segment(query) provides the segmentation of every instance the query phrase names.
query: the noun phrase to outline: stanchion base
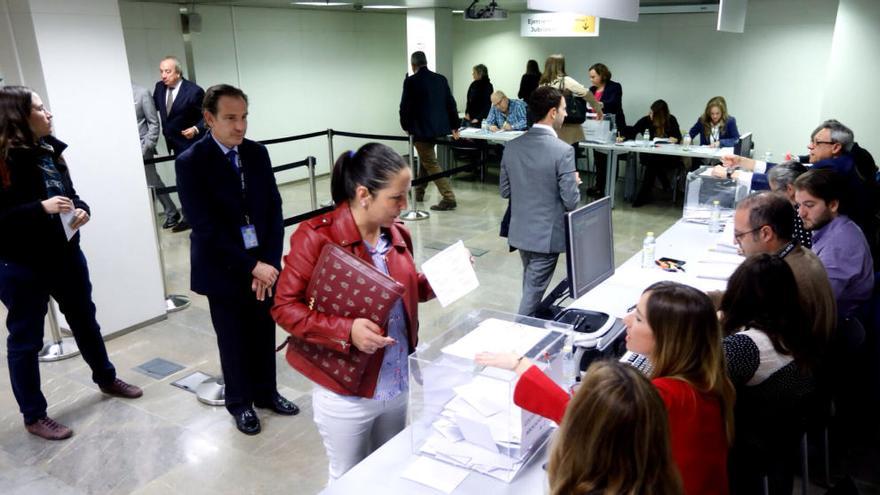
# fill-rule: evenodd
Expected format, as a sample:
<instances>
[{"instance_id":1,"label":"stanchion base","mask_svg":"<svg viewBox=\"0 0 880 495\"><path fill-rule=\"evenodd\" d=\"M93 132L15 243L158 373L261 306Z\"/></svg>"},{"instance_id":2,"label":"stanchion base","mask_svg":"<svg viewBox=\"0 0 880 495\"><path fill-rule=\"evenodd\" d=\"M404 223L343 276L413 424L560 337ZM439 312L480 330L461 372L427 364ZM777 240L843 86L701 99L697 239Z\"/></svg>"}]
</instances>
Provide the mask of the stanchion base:
<instances>
[{"instance_id":1,"label":"stanchion base","mask_svg":"<svg viewBox=\"0 0 880 495\"><path fill-rule=\"evenodd\" d=\"M170 294L166 296L166 312L170 313L182 310L190 306L191 302L190 298L188 296L177 294Z\"/></svg>"},{"instance_id":2,"label":"stanchion base","mask_svg":"<svg viewBox=\"0 0 880 495\"><path fill-rule=\"evenodd\" d=\"M199 401L205 404L215 406L221 406L225 405L225 385L222 377L212 377L198 385L195 392Z\"/></svg>"},{"instance_id":3,"label":"stanchion base","mask_svg":"<svg viewBox=\"0 0 880 495\"><path fill-rule=\"evenodd\" d=\"M400 217L402 220L413 221L423 220L429 218L431 214L427 211L421 210L410 210L401 213Z\"/></svg>"},{"instance_id":4,"label":"stanchion base","mask_svg":"<svg viewBox=\"0 0 880 495\"><path fill-rule=\"evenodd\" d=\"M38 353L39 361L44 362L53 362L77 356L80 354L78 347L73 338L65 337L56 342L50 342L44 345L43 349Z\"/></svg>"}]
</instances>

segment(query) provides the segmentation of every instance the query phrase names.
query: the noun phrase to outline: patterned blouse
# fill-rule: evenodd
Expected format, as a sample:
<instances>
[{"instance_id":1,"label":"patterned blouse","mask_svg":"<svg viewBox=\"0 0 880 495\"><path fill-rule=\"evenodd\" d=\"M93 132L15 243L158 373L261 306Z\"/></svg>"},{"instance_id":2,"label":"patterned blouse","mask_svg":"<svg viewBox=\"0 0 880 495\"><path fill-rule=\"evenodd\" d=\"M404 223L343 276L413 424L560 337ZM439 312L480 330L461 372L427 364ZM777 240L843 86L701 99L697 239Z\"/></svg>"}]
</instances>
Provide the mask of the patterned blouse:
<instances>
[{"instance_id":1,"label":"patterned blouse","mask_svg":"<svg viewBox=\"0 0 880 495\"><path fill-rule=\"evenodd\" d=\"M395 398L400 394L408 390L408 348L407 317L402 299L398 299L390 313L387 328L387 335L395 340L395 344L385 347L383 360L374 394L372 400L390 400ZM367 251L372 258L374 266L386 275L390 275L386 263L385 256L392 246L386 233L381 233L375 247L364 241Z\"/></svg>"}]
</instances>

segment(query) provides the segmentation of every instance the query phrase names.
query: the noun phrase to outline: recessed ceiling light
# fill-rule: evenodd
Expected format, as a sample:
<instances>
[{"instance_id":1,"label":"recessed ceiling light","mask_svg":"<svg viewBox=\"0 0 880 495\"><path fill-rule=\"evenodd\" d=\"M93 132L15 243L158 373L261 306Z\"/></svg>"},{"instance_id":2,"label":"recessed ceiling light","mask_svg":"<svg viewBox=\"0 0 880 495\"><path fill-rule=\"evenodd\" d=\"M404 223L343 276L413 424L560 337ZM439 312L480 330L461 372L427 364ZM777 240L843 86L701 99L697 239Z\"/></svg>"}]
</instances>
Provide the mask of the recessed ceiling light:
<instances>
[{"instance_id":1,"label":"recessed ceiling light","mask_svg":"<svg viewBox=\"0 0 880 495\"><path fill-rule=\"evenodd\" d=\"M366 9L406 9L407 7L408 6L398 5L364 5L365 10Z\"/></svg>"},{"instance_id":2,"label":"recessed ceiling light","mask_svg":"<svg viewBox=\"0 0 880 495\"><path fill-rule=\"evenodd\" d=\"M352 2L322 1L294 1L290 3L294 5L309 6L343 6L352 5Z\"/></svg>"},{"instance_id":3,"label":"recessed ceiling light","mask_svg":"<svg viewBox=\"0 0 880 495\"><path fill-rule=\"evenodd\" d=\"M465 12L462 10L452 10L452 14L462 14Z\"/></svg>"}]
</instances>

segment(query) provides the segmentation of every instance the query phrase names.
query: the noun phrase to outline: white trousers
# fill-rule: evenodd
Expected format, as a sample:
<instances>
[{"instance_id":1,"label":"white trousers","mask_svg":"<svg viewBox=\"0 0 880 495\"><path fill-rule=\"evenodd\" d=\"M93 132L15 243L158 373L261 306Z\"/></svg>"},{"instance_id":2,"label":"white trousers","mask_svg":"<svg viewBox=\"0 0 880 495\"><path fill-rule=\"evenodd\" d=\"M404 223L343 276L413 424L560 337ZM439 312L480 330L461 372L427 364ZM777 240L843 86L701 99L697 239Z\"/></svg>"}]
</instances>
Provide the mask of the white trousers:
<instances>
[{"instance_id":1,"label":"white trousers","mask_svg":"<svg viewBox=\"0 0 880 495\"><path fill-rule=\"evenodd\" d=\"M406 427L407 393L402 393L392 400L386 401L339 395L320 386L315 386L313 393L314 420L321 435L329 461L329 484L338 479L350 469Z\"/></svg>"}]
</instances>

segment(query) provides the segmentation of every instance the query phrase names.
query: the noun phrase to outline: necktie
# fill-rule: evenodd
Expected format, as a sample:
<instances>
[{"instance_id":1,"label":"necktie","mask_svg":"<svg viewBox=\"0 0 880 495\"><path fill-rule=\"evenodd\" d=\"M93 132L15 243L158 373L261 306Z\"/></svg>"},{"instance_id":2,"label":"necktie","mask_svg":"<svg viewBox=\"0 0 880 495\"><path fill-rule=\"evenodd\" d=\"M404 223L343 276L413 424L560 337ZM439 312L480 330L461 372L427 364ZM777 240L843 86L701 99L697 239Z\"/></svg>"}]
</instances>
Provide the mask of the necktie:
<instances>
[{"instance_id":1,"label":"necktie","mask_svg":"<svg viewBox=\"0 0 880 495\"><path fill-rule=\"evenodd\" d=\"M237 152L234 150L229 150L226 154L226 156L229 160L233 166L235 171L240 174L240 169L238 164L236 160Z\"/></svg>"},{"instance_id":2,"label":"necktie","mask_svg":"<svg viewBox=\"0 0 880 495\"><path fill-rule=\"evenodd\" d=\"M175 88L167 87L166 88L166 117L170 115L171 109L173 102L173 89Z\"/></svg>"}]
</instances>

